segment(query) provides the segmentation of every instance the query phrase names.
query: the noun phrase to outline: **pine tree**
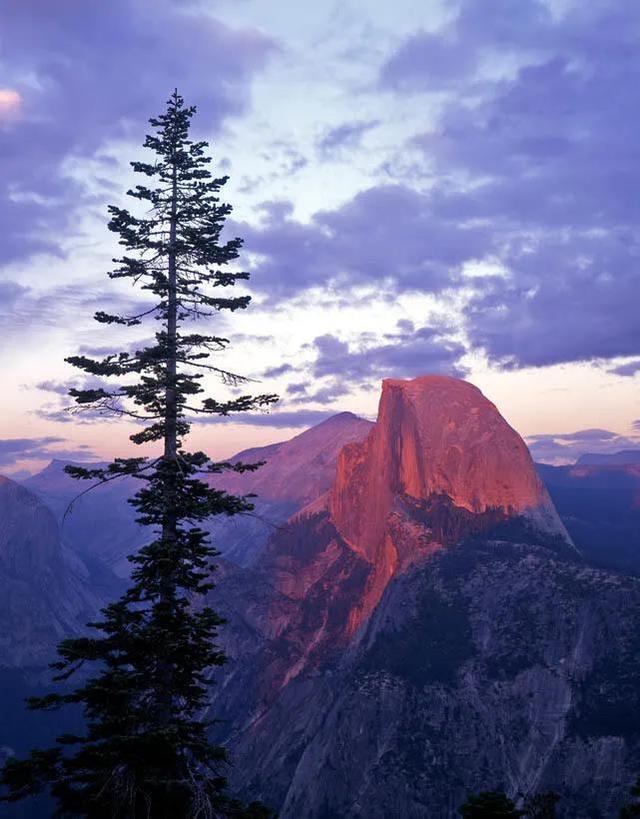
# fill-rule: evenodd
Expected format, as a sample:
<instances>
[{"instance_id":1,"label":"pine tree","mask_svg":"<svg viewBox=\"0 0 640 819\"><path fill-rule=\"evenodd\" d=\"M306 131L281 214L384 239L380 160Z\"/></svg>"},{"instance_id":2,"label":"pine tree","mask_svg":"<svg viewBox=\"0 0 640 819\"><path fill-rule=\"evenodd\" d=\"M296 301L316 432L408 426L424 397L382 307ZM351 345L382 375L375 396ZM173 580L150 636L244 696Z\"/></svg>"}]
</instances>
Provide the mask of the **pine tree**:
<instances>
[{"instance_id":1,"label":"pine tree","mask_svg":"<svg viewBox=\"0 0 640 819\"><path fill-rule=\"evenodd\" d=\"M155 153L155 162L132 162L133 170L151 180L152 187L138 185L127 193L142 204L140 217L120 207L111 207L109 228L117 234L124 253L109 277L129 280L154 298L148 309L134 317L97 312L97 322L132 327L146 320L156 320L155 340L142 349L94 359L77 355L66 360L92 376L116 379L113 386L70 390L79 407L136 420L140 427L130 440L163 448L157 457L117 458L104 469L66 468L73 477L99 483L134 475L143 485L131 501L141 524L152 528L153 540L133 557L132 585L120 599L104 608L90 635L61 642L56 680L65 681L87 662L93 671L73 690L32 701L33 708L50 709L73 703L83 706L87 727L81 735L61 735L52 749L32 751L27 760L7 762L2 775L6 801L15 801L48 788L57 802L57 816L151 818L268 816L259 804L245 809L226 795L225 750L209 743L208 723L199 719L207 706L210 671L225 660L215 641L222 620L202 599L213 587L210 576L216 552L201 525L210 515L234 515L252 509L249 498L235 497L210 487L205 479L224 470L247 471L260 465L212 462L204 452L186 452L181 445L195 415L227 415L271 405L276 396L229 393L223 401L203 396L202 375L213 372L235 388L247 380L210 363L209 354L227 348L226 338L184 329L188 320L204 321L218 311L247 308L248 295L222 296L219 291L249 277L246 272L232 272L228 265L239 257L240 238L221 243L221 231L231 208L217 197L228 177L214 178L208 168L207 143L188 139L194 108L186 106L176 90L162 115L150 120L153 131L143 145Z\"/></svg>"},{"instance_id":2,"label":"pine tree","mask_svg":"<svg viewBox=\"0 0 640 819\"><path fill-rule=\"evenodd\" d=\"M523 815L516 807L512 800L507 797L504 792L498 791L484 791L476 795L472 795L468 796L467 801L459 809L460 816L464 819L517 819Z\"/></svg>"},{"instance_id":3,"label":"pine tree","mask_svg":"<svg viewBox=\"0 0 640 819\"><path fill-rule=\"evenodd\" d=\"M557 814L556 807L561 798L559 794L553 791L545 791L525 798L523 808L522 815L528 819L556 819Z\"/></svg>"},{"instance_id":4,"label":"pine tree","mask_svg":"<svg viewBox=\"0 0 640 819\"><path fill-rule=\"evenodd\" d=\"M622 808L620 812L620 819L635 819L640 816L640 778L639 776L631 791L632 798L632 802Z\"/></svg>"}]
</instances>

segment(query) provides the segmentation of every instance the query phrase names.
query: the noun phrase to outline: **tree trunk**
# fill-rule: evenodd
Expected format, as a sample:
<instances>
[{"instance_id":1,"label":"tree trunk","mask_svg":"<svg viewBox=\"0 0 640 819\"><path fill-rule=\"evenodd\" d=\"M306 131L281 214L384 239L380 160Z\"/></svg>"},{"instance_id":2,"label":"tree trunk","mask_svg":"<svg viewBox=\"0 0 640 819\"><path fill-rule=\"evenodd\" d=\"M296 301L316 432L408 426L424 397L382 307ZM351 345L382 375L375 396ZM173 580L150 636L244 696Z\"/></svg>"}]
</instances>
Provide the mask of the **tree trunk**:
<instances>
[{"instance_id":1,"label":"tree trunk","mask_svg":"<svg viewBox=\"0 0 640 819\"><path fill-rule=\"evenodd\" d=\"M177 372L177 271L176 258L177 218L177 167L175 151L173 156L168 265L167 322L167 361L166 366L164 455L165 467L165 512L162 530L162 538L166 548L175 548L177 529L177 511L175 507L175 486L177 463L177 407L175 383ZM171 662L165 660L160 663L159 672L160 689L159 694L159 716L162 723L168 723L171 718L173 704L171 694L174 669ZM168 573L163 579L160 597L160 604L168 613L173 606L175 595L175 587L172 575Z\"/></svg>"}]
</instances>

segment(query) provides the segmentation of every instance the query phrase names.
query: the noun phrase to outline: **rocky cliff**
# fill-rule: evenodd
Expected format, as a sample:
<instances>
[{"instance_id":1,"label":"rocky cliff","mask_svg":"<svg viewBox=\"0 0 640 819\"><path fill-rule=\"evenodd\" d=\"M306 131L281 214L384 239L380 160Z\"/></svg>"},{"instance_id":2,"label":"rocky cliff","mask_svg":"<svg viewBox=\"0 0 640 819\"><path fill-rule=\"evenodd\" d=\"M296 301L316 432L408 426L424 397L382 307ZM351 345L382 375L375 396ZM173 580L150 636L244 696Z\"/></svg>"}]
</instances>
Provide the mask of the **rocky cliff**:
<instances>
[{"instance_id":1,"label":"rocky cliff","mask_svg":"<svg viewBox=\"0 0 640 819\"><path fill-rule=\"evenodd\" d=\"M232 619L229 674L214 703L214 711L235 728L218 732L232 747L236 785L270 802L285 817L404 817L450 819L469 790L503 786L512 796L554 786L564 794L564 816L614 816L640 761L640 584L636 580L589 568L571 542L521 440L477 389L461 381L431 377L407 382L385 381L378 422L365 441L343 448L333 488L273 536L253 572L225 579L216 593Z\"/></svg>"},{"instance_id":2,"label":"rocky cliff","mask_svg":"<svg viewBox=\"0 0 640 819\"><path fill-rule=\"evenodd\" d=\"M428 376L410 381L384 380L377 421L364 440L345 445L339 456L335 480L329 492L303 509L289 524L274 535L259 565L272 577L277 590L299 601L293 621L286 626L295 645L305 645L304 655L285 675L289 680L324 650L347 643L375 608L392 577L414 563L473 534L496 534L510 530L544 542L563 552L576 553L522 440L475 386L453 378ZM317 622L311 641L297 632L307 633L311 622ZM305 611L314 613L304 621Z\"/></svg>"},{"instance_id":3,"label":"rocky cliff","mask_svg":"<svg viewBox=\"0 0 640 819\"><path fill-rule=\"evenodd\" d=\"M21 668L44 667L55 657L55 647L60 639L83 630L87 621L93 617L101 604L113 593L114 587L109 586L107 576L92 570L60 542L59 529L54 515L34 493L6 478L0 476L0 622L2 626L0 637L0 667Z\"/></svg>"}]
</instances>

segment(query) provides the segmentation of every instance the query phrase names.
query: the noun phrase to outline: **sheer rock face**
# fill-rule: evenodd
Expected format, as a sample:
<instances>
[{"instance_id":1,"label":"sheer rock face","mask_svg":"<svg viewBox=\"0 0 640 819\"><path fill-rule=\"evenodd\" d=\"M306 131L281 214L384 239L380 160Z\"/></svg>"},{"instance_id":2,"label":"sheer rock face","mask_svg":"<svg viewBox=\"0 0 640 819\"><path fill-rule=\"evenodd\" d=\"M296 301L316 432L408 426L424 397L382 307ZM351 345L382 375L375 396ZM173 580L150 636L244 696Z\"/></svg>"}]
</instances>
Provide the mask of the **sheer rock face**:
<instances>
[{"instance_id":1,"label":"sheer rock face","mask_svg":"<svg viewBox=\"0 0 640 819\"><path fill-rule=\"evenodd\" d=\"M468 535L486 531L508 521L521 520L542 538L551 538L572 549L571 541L538 475L525 443L476 387L462 380L441 376L425 376L408 381L384 380L377 422L365 439L346 445L339 456L335 482L323 505L329 510L330 520L345 543L372 566L363 596L350 612L344 629L353 635L374 609L391 577L412 563ZM320 511L318 502L307 508L310 513Z\"/></svg>"},{"instance_id":2,"label":"sheer rock face","mask_svg":"<svg viewBox=\"0 0 640 819\"><path fill-rule=\"evenodd\" d=\"M0 667L31 667L44 666L55 658L55 647L61 638L84 630L86 622L93 617L111 589L96 589L103 580L97 576L91 577L87 567L71 552L62 546L55 516L33 492L0 475L0 622L2 626L0 637Z\"/></svg>"},{"instance_id":3,"label":"sheer rock face","mask_svg":"<svg viewBox=\"0 0 640 819\"><path fill-rule=\"evenodd\" d=\"M344 538L372 562L377 562L385 552L389 518L396 498L404 496L421 502L440 496L447 497L454 506L478 515L490 511L510 517L525 516L542 532L569 539L522 440L477 388L466 382L442 376L425 376L410 381L384 380L377 423L365 441L344 448L339 458L336 481L329 502L332 519Z\"/></svg>"},{"instance_id":4,"label":"sheer rock face","mask_svg":"<svg viewBox=\"0 0 640 819\"><path fill-rule=\"evenodd\" d=\"M340 656L357 638L394 578L468 536L486 535L511 525L511 534L553 544L560 551L575 553L522 440L474 386L458 380L434 376L407 381L384 381L378 420L364 440L347 443L340 452L335 480L330 490L305 507L274 533L255 567L274 589L273 605L262 627L274 642L270 658L262 672L261 691L269 700L297 677L312 673ZM310 431L319 439L322 428Z\"/></svg>"}]
</instances>

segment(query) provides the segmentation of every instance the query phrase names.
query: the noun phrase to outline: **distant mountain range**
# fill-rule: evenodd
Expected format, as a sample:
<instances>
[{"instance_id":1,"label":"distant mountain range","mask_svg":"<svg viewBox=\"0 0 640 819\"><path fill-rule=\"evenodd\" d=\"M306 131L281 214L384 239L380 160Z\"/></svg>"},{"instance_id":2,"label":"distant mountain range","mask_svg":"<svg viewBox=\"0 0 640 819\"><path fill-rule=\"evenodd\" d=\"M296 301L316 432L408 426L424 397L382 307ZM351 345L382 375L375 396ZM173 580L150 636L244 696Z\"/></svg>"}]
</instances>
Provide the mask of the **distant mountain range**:
<instances>
[{"instance_id":1,"label":"distant mountain range","mask_svg":"<svg viewBox=\"0 0 640 819\"><path fill-rule=\"evenodd\" d=\"M633 464L640 465L640 449L633 449L631 450L624 450L613 453L604 454L586 453L580 456L575 465L628 465Z\"/></svg>"},{"instance_id":2,"label":"distant mountain range","mask_svg":"<svg viewBox=\"0 0 640 819\"><path fill-rule=\"evenodd\" d=\"M287 441L237 454L234 460L267 462L256 473L211 478L220 489L257 495L254 516L211 522L212 537L223 554L211 603L229 619L222 633L230 660L215 692L212 712L221 719L216 735L232 748L232 781L245 794L259 796L279 810L283 819L418 817L449 819L470 790L500 786L513 795L552 787L563 793L564 817L613 817L640 765L640 578L640 465L624 462L554 467L533 463L524 442L478 389L457 379L429 375L412 381L385 380L376 424L343 412ZM0 716L0 746L22 747L18 722L8 717L22 688L42 683L42 669L60 636L78 632L103 602L116 594L128 569L126 556L147 540L125 499L136 490L132 482L115 483L84 495L61 523L78 487L55 461L21 486L5 479L0 484Z\"/></svg>"}]
</instances>

